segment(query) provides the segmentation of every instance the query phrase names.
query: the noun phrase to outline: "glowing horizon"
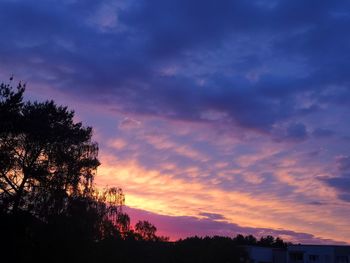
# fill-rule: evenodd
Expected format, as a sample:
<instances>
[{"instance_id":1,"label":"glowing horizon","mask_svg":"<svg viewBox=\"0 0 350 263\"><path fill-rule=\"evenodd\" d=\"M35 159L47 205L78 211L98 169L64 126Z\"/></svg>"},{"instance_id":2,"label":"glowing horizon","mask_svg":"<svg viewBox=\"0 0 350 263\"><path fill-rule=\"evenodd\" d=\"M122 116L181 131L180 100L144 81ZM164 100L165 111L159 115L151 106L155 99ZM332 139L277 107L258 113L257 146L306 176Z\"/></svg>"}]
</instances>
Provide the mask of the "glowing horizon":
<instances>
[{"instance_id":1,"label":"glowing horizon","mask_svg":"<svg viewBox=\"0 0 350 263\"><path fill-rule=\"evenodd\" d=\"M296 233L311 233L315 236L309 238L310 243L324 243L323 239L333 243L342 242L349 243L348 232L336 231L348 223L346 218L338 215L325 214L324 211L315 212L319 204L310 202L305 204L296 201L294 196L282 198L273 193L261 192L254 196L254 191L245 191L241 189L231 191L215 187L215 182L208 188L200 179L200 170L193 167L182 169L177 168L175 164L167 163L161 163L159 169L149 169L143 167L135 161L118 159L118 155L101 155L102 164L99 170L96 180L99 185L121 186L124 190L126 195L126 206L147 211L164 216L180 217L187 216L202 219L206 217L200 214L210 214L219 216L219 220L215 219L213 222L217 221L238 224L243 230L246 226L252 228L250 232L241 232L246 233L254 233L253 228L257 228L255 235L261 236L260 228L270 229L272 234L282 230L290 230ZM307 198L318 200L322 197L336 198L336 193L319 182L310 182L311 178L305 178L305 183L298 183L285 171L289 169L291 173L306 173L311 171L321 177L327 175L323 167L296 167L295 160L286 158L281 161L281 167L276 168L275 175L280 182L292 186L298 186L296 193ZM143 139L161 151L165 148L176 153L191 158L196 158L203 162L203 153L197 155L192 151L185 152L179 151L184 147L170 142L166 142L157 136L157 140L147 135L148 139ZM238 174L251 165L263 159L267 161L279 151L263 149L263 153L247 157L238 158L241 167L230 170ZM125 147L132 147L136 145L124 143L121 138L108 142L108 149L112 151L116 149L120 151ZM259 175L255 176L249 171L246 181L254 186L262 183L259 179ZM225 171L219 170L228 166L220 162L216 165L213 161L213 165L218 170L219 178L225 178ZM127 127L127 133L139 132L141 128L141 122L134 127ZM176 178L176 174L189 174L192 180ZM292 235L284 235L289 242L298 240ZM239 230L232 230L232 235L240 233ZM310 187L318 187L310 194ZM217 183L221 180L215 177ZM170 232L170 238L175 238ZM325 228L331 230L326 233ZM213 231L212 236L218 233ZM219 207L214 206L219 203Z\"/></svg>"}]
</instances>

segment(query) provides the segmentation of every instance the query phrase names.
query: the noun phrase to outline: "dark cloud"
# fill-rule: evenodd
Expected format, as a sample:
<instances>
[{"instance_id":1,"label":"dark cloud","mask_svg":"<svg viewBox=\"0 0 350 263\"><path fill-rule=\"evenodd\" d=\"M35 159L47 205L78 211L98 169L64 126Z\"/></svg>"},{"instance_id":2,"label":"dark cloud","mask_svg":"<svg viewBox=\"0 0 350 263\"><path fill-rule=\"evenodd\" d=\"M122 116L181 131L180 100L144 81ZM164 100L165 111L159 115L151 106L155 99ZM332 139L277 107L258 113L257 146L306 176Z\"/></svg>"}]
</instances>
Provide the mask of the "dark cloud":
<instances>
[{"instance_id":1,"label":"dark cloud","mask_svg":"<svg viewBox=\"0 0 350 263\"><path fill-rule=\"evenodd\" d=\"M280 126L282 127L276 127L273 131L274 139L278 142L286 141L295 142L299 142L305 140L308 136L307 128L306 128L305 124L301 123L297 122L299 123L290 123L286 125Z\"/></svg>"},{"instance_id":2,"label":"dark cloud","mask_svg":"<svg viewBox=\"0 0 350 263\"><path fill-rule=\"evenodd\" d=\"M344 172L349 172L350 174L350 156L342 156L338 158L337 159L337 164L339 171Z\"/></svg>"},{"instance_id":3,"label":"dark cloud","mask_svg":"<svg viewBox=\"0 0 350 263\"><path fill-rule=\"evenodd\" d=\"M312 201L307 204L318 206L322 206L326 204L324 202L316 201Z\"/></svg>"},{"instance_id":4,"label":"dark cloud","mask_svg":"<svg viewBox=\"0 0 350 263\"><path fill-rule=\"evenodd\" d=\"M256 1L221 1L215 4L211 1L145 1L50 1L31 0L27 1L2 1L0 5L3 14L0 18L1 38L0 49L3 65L1 69L14 74L31 82L45 84L79 98L109 105L119 111L156 115L168 118L231 123L269 133L277 123L318 111L320 105L342 104L347 108L350 91L345 85L350 82L348 56L350 49L348 37L350 20L347 12L350 3L343 1L332 2L328 1ZM286 138L305 139L307 133L301 124L288 129ZM212 120L204 117L207 111L221 112L225 118ZM300 97L307 97L312 103L300 104ZM315 131L315 135L324 136L325 132Z\"/></svg>"},{"instance_id":5,"label":"dark cloud","mask_svg":"<svg viewBox=\"0 0 350 263\"><path fill-rule=\"evenodd\" d=\"M338 197L342 200L349 202L350 202L350 157L348 156L342 156L337 158L336 162L337 162L338 173L337 177L326 178L322 178L322 180L328 184L330 186L337 190L338 194Z\"/></svg>"},{"instance_id":6,"label":"dark cloud","mask_svg":"<svg viewBox=\"0 0 350 263\"><path fill-rule=\"evenodd\" d=\"M316 137L322 138L327 137L325 138L333 136L335 133L335 132L329 129L322 128L318 128L314 130L312 134Z\"/></svg>"},{"instance_id":7,"label":"dark cloud","mask_svg":"<svg viewBox=\"0 0 350 263\"><path fill-rule=\"evenodd\" d=\"M242 31L242 29L257 28L256 24L257 20L262 22L266 15L264 12L264 7L253 4L248 4L243 1L232 1L226 0L216 3L206 0L200 2L183 0L166 2L159 0L153 1L139 1L135 8L122 15L123 19L141 33L147 34L150 41L149 46L149 51L157 56L171 56L194 47L211 44L214 46L220 44L220 40L223 39L226 33L232 31ZM246 19L245 16L249 16L254 19Z\"/></svg>"},{"instance_id":8,"label":"dark cloud","mask_svg":"<svg viewBox=\"0 0 350 263\"><path fill-rule=\"evenodd\" d=\"M225 220L225 217L223 215L214 213L207 213L203 212L198 215L203 216L207 218L207 219L216 220Z\"/></svg>"},{"instance_id":9,"label":"dark cloud","mask_svg":"<svg viewBox=\"0 0 350 263\"><path fill-rule=\"evenodd\" d=\"M290 125L287 130L287 138L290 138L294 140L302 140L306 138L307 136L306 126L304 124L300 123L297 123Z\"/></svg>"},{"instance_id":10,"label":"dark cloud","mask_svg":"<svg viewBox=\"0 0 350 263\"><path fill-rule=\"evenodd\" d=\"M339 193L339 198L347 202L350 202L350 193L341 193L340 195ZM350 180L345 181L347 182L343 182L348 185L349 188L350 184Z\"/></svg>"},{"instance_id":11,"label":"dark cloud","mask_svg":"<svg viewBox=\"0 0 350 263\"><path fill-rule=\"evenodd\" d=\"M350 195L350 174L346 174L348 175L344 175L341 177L337 177L326 179L326 182L331 186L341 191L342 192L349 192Z\"/></svg>"}]
</instances>

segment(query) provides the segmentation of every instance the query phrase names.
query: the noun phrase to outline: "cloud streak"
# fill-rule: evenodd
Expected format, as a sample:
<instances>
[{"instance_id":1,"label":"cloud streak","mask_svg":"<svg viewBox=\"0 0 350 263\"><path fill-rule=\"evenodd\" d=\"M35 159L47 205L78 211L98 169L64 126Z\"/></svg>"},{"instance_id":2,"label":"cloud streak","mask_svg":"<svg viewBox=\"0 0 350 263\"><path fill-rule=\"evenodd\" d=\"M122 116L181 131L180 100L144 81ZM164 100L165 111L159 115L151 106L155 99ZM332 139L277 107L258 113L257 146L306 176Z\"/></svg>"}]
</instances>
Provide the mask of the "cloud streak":
<instances>
[{"instance_id":1,"label":"cloud streak","mask_svg":"<svg viewBox=\"0 0 350 263\"><path fill-rule=\"evenodd\" d=\"M312 234L296 232L282 229L276 230L263 228L243 227L236 224L230 223L223 221L218 221L215 219L222 219L222 216L216 216L213 218L201 218L185 216L168 216L160 215L133 208L126 207L125 210L132 218L135 223L138 220L149 220L157 224L159 230L159 234L167 236L171 235L172 239L175 240L188 237L189 236L199 236L203 237L216 235L233 237L238 234L251 235L258 237L269 235L276 237L280 237L296 243L298 242L306 244L327 244L331 243L336 244L346 244L344 243L329 239L325 239L313 236Z\"/></svg>"}]
</instances>

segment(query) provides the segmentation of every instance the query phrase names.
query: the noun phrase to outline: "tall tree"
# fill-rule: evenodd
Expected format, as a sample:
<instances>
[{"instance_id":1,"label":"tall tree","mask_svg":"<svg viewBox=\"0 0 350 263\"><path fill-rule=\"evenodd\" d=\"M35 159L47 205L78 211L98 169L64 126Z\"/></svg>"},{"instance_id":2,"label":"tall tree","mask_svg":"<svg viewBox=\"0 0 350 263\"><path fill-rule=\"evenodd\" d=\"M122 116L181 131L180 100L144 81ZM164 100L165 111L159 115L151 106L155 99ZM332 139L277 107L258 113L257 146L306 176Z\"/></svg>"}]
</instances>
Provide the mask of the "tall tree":
<instances>
[{"instance_id":1,"label":"tall tree","mask_svg":"<svg viewBox=\"0 0 350 263\"><path fill-rule=\"evenodd\" d=\"M0 203L7 212L16 213L19 209L28 211L42 217L64 211L68 197L80 195L87 195L91 189L95 171L99 164L97 157L98 147L96 143L92 142L92 129L88 127L83 127L81 123L74 121L74 111L69 111L66 107L58 106L52 101L47 101L42 103L34 102L23 103L24 86L20 84L15 91L10 85L2 84L0 92L0 119L2 126L0 133L0 198Z\"/></svg>"},{"instance_id":2,"label":"tall tree","mask_svg":"<svg viewBox=\"0 0 350 263\"><path fill-rule=\"evenodd\" d=\"M142 240L151 241L156 241L157 239L156 233L157 229L154 225L147 221L138 221L135 226L135 232L140 236Z\"/></svg>"},{"instance_id":3,"label":"tall tree","mask_svg":"<svg viewBox=\"0 0 350 263\"><path fill-rule=\"evenodd\" d=\"M0 205L3 207L7 207L9 202L14 199L14 189L17 187L10 177L10 171L15 167L14 158L16 146L15 138L19 132L21 110L23 106L23 94L26 86L21 83L19 83L15 89L9 84L1 83L0 86Z\"/></svg>"}]
</instances>

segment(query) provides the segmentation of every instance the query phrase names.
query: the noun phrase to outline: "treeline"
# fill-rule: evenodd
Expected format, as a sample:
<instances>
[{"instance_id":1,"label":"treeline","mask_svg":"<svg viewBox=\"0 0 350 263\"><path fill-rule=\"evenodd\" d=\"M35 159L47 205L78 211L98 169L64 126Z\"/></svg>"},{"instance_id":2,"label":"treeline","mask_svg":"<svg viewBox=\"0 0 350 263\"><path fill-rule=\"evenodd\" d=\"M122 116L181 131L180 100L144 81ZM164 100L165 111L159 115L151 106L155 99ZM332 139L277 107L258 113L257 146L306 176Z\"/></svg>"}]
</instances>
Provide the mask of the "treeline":
<instances>
[{"instance_id":1,"label":"treeline","mask_svg":"<svg viewBox=\"0 0 350 263\"><path fill-rule=\"evenodd\" d=\"M74 112L51 101L41 102L24 102L25 85L19 83L15 89L10 84L0 84L0 230L1 236L0 253L0 262L102 262L106 261L121 262L238 262L245 257L242 245L257 245L275 247L285 247L285 243L280 239L269 236L258 240L251 236L238 235L234 238L219 237L191 238L169 243L167 238L158 236L156 227L147 221L140 221L134 226L130 226L130 218L122 209L125 199L121 188L95 189L94 179L99 162L98 158L98 144L92 141L92 129L74 121Z\"/></svg>"}]
</instances>

